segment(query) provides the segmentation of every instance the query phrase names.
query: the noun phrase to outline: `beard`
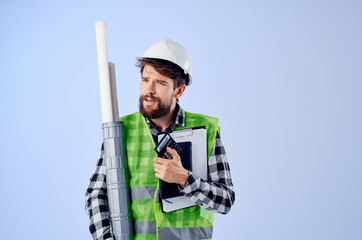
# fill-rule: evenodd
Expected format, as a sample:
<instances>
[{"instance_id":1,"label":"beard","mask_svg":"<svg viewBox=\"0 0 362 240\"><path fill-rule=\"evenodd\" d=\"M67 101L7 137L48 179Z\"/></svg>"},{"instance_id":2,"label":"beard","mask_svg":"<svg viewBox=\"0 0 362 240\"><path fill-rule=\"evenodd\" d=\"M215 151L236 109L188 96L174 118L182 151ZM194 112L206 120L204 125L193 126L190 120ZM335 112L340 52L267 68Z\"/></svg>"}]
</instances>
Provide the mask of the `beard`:
<instances>
[{"instance_id":1,"label":"beard","mask_svg":"<svg viewBox=\"0 0 362 240\"><path fill-rule=\"evenodd\" d=\"M165 116L170 112L171 106L171 101L167 102L162 102L162 100L160 98L152 96L153 95L141 95L139 99L139 110L142 115L146 118L151 119L156 119ZM157 108L155 109L150 109L150 107L146 107L146 109L143 105L143 103L146 99L147 98L151 98L151 99L156 101L157 103Z\"/></svg>"}]
</instances>

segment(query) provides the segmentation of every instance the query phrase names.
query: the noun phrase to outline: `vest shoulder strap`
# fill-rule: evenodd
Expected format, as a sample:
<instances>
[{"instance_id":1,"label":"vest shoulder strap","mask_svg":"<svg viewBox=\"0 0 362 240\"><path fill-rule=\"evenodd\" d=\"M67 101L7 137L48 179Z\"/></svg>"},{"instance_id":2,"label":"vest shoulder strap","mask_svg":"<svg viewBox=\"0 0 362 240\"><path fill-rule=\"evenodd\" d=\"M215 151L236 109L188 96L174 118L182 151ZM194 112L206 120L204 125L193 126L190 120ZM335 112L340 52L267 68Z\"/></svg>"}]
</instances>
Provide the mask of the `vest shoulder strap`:
<instances>
[{"instance_id":1,"label":"vest shoulder strap","mask_svg":"<svg viewBox=\"0 0 362 240\"><path fill-rule=\"evenodd\" d=\"M123 116L119 118L120 121L127 122L131 121L138 118L140 114L139 112L134 112L134 113Z\"/></svg>"}]
</instances>

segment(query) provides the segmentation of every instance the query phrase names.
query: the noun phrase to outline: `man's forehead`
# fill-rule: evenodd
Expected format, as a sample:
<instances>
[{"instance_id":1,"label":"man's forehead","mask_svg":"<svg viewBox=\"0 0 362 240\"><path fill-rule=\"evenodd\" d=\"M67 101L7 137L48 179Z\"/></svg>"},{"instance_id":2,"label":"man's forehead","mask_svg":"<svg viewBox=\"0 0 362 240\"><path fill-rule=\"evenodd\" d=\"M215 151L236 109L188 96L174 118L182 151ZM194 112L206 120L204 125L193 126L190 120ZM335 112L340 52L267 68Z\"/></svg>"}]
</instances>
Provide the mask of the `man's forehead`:
<instances>
[{"instance_id":1,"label":"man's forehead","mask_svg":"<svg viewBox=\"0 0 362 240\"><path fill-rule=\"evenodd\" d=\"M172 81L174 80L170 78L156 71L156 70L152 65L146 64L143 70L142 74L142 78L154 78L160 80L168 80Z\"/></svg>"}]
</instances>

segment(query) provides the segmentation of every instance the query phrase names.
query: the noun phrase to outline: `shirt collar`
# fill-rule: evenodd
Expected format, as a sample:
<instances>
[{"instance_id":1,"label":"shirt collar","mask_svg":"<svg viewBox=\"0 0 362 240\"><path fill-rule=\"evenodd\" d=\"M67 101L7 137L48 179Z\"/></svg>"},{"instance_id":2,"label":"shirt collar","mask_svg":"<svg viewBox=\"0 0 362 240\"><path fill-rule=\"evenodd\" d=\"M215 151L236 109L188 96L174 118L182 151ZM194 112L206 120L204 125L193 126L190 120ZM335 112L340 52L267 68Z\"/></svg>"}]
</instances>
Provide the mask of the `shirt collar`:
<instances>
[{"instance_id":1,"label":"shirt collar","mask_svg":"<svg viewBox=\"0 0 362 240\"><path fill-rule=\"evenodd\" d=\"M179 126L184 127L185 125L185 115L184 110L180 107L178 103L177 102L176 106L178 110L177 109L177 114L175 120L175 122L174 122L176 126Z\"/></svg>"}]
</instances>

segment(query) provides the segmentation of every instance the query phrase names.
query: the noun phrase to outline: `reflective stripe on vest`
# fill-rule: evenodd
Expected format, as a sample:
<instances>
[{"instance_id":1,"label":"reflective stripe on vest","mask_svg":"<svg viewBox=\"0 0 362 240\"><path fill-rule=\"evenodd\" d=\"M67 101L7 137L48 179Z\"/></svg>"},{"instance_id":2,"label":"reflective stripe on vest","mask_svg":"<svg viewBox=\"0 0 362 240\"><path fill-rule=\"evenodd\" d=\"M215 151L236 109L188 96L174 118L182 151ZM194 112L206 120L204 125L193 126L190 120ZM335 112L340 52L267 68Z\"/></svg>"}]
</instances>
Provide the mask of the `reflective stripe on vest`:
<instances>
[{"instance_id":1,"label":"reflective stripe on vest","mask_svg":"<svg viewBox=\"0 0 362 240\"><path fill-rule=\"evenodd\" d=\"M156 186L145 186L143 187L131 188L131 200L134 201L148 199L153 199L156 190ZM160 202L159 195L159 190L157 190L156 200L156 204Z\"/></svg>"},{"instance_id":2,"label":"reflective stripe on vest","mask_svg":"<svg viewBox=\"0 0 362 240\"><path fill-rule=\"evenodd\" d=\"M175 239L211 239L212 237L213 226L208 226L210 227L204 227L184 228L173 228L167 227L158 229L158 235L160 240Z\"/></svg>"},{"instance_id":3,"label":"reflective stripe on vest","mask_svg":"<svg viewBox=\"0 0 362 240\"><path fill-rule=\"evenodd\" d=\"M154 194L156 190L156 186L143 186L141 187L131 188L131 199L132 201L141 200L147 199L154 198Z\"/></svg>"},{"instance_id":4,"label":"reflective stripe on vest","mask_svg":"<svg viewBox=\"0 0 362 240\"><path fill-rule=\"evenodd\" d=\"M156 234L156 222L154 221L135 221L134 224L134 233L137 234Z\"/></svg>"}]
</instances>

